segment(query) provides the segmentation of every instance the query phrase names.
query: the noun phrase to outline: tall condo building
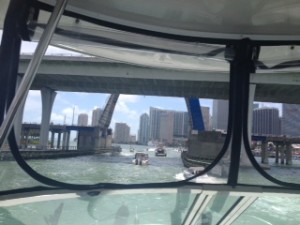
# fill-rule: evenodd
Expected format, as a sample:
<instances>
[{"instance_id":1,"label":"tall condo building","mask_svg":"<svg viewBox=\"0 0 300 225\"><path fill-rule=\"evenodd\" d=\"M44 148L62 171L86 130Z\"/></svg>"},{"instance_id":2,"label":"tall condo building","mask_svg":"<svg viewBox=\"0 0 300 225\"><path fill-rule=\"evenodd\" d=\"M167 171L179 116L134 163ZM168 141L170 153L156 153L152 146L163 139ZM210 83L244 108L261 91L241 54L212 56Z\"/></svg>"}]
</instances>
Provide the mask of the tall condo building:
<instances>
[{"instance_id":1,"label":"tall condo building","mask_svg":"<svg viewBox=\"0 0 300 225\"><path fill-rule=\"evenodd\" d=\"M97 108L93 110L92 115L92 121L91 125L93 126L97 126L99 124L99 120L102 114L103 110L99 108Z\"/></svg>"},{"instance_id":2,"label":"tall condo building","mask_svg":"<svg viewBox=\"0 0 300 225\"><path fill-rule=\"evenodd\" d=\"M80 113L82 114L79 114L78 119L78 124L77 122L78 126L87 126L88 124L88 114L84 113Z\"/></svg>"},{"instance_id":3,"label":"tall condo building","mask_svg":"<svg viewBox=\"0 0 300 225\"><path fill-rule=\"evenodd\" d=\"M165 110L161 112L160 117L160 141L161 141L167 144L172 144L173 142L174 124L174 111L169 111Z\"/></svg>"},{"instance_id":4,"label":"tall condo building","mask_svg":"<svg viewBox=\"0 0 300 225\"><path fill-rule=\"evenodd\" d=\"M125 123L115 123L114 140L117 143L129 143L130 141L130 127Z\"/></svg>"},{"instance_id":5,"label":"tall condo building","mask_svg":"<svg viewBox=\"0 0 300 225\"><path fill-rule=\"evenodd\" d=\"M152 140L159 140L160 138L160 115L163 110L152 107L150 107L150 122L149 120L150 133L149 133L151 141Z\"/></svg>"},{"instance_id":6,"label":"tall condo building","mask_svg":"<svg viewBox=\"0 0 300 225\"><path fill-rule=\"evenodd\" d=\"M140 116L139 127L138 138L138 142L141 144L147 145L147 144L149 140L149 115L146 113L145 113Z\"/></svg>"},{"instance_id":7,"label":"tall condo building","mask_svg":"<svg viewBox=\"0 0 300 225\"><path fill-rule=\"evenodd\" d=\"M253 121L252 132L253 134L270 135L280 135L281 131L280 129L280 125L279 110L276 108L258 108L253 110Z\"/></svg>"},{"instance_id":8,"label":"tall condo building","mask_svg":"<svg viewBox=\"0 0 300 225\"><path fill-rule=\"evenodd\" d=\"M205 130L211 130L211 125L210 121L211 123L210 118L211 120L210 113L210 108L208 107L202 107L201 105L201 110L203 119L203 123L204 123Z\"/></svg>"},{"instance_id":9,"label":"tall condo building","mask_svg":"<svg viewBox=\"0 0 300 225\"><path fill-rule=\"evenodd\" d=\"M300 136L300 105L292 104L282 104L282 133L283 135L294 136Z\"/></svg>"},{"instance_id":10,"label":"tall condo building","mask_svg":"<svg viewBox=\"0 0 300 225\"><path fill-rule=\"evenodd\" d=\"M187 137L189 130L189 123L188 112L184 112L174 111L174 130L173 135L176 137Z\"/></svg>"},{"instance_id":11,"label":"tall condo building","mask_svg":"<svg viewBox=\"0 0 300 225\"><path fill-rule=\"evenodd\" d=\"M188 136L189 126L188 113L186 112L182 112L170 110L164 110L151 107L150 110L150 118L149 122L150 132L150 140L163 141L163 140L168 143L172 143L174 137L186 137Z\"/></svg>"},{"instance_id":12,"label":"tall condo building","mask_svg":"<svg viewBox=\"0 0 300 225\"><path fill-rule=\"evenodd\" d=\"M130 143L136 143L136 135L130 135Z\"/></svg>"},{"instance_id":13,"label":"tall condo building","mask_svg":"<svg viewBox=\"0 0 300 225\"><path fill-rule=\"evenodd\" d=\"M228 100L213 100L213 108L212 125L212 129L216 129L227 130L228 118L229 107L228 104Z\"/></svg>"}]
</instances>

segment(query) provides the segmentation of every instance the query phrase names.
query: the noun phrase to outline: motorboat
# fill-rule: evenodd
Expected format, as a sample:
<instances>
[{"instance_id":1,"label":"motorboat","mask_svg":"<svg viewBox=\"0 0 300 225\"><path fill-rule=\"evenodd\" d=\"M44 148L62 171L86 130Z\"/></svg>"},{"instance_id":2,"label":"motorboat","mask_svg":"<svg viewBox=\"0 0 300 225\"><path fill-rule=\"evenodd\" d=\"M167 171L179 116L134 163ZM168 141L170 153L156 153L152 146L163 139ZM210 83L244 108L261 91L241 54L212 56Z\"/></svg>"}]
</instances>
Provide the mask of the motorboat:
<instances>
[{"instance_id":1,"label":"motorboat","mask_svg":"<svg viewBox=\"0 0 300 225\"><path fill-rule=\"evenodd\" d=\"M196 175L201 173L205 168L203 167L191 167L187 168L187 169L183 171L183 174L185 178L189 178Z\"/></svg>"},{"instance_id":2,"label":"motorboat","mask_svg":"<svg viewBox=\"0 0 300 225\"><path fill-rule=\"evenodd\" d=\"M282 224L300 224L299 212L300 192L299 168L292 166L289 153L285 162L288 165L265 171L251 152L251 125L253 121L252 111L254 103L265 104L300 104L300 39L299 18L300 0L248 1L237 0L209 1L161 1L133 0L115 1L93 0L86 1L48 0L0 0L0 28L2 32L0 59L0 154L12 154L14 161L0 160L0 224L14 225L103 224L178 224L182 225L209 224L255 224L259 225ZM209 179L198 179L193 176L186 176L178 182L169 171L179 166L178 159L157 172L164 165L158 164L152 167L134 167L128 164L128 158L121 155L116 157L92 156L54 160L44 159L40 161L24 159L19 150L19 136L27 138L31 133L21 133L22 110L30 90L39 91L42 102L29 101L32 112L38 112L36 105L42 105L42 112L36 117L41 118L41 141L48 142L52 108L56 91L76 92L110 93L116 97L106 103L115 105L120 94L176 97L179 101L192 99L209 101L228 100L228 110L221 110L221 117L227 119L226 131L217 149L215 143L198 140L206 148L200 149L191 143L192 149L187 149L189 163L193 164L194 156L211 153L214 157L195 175ZM101 129L88 127L81 131L80 143L112 143L112 135L108 128L112 115L112 111L104 110L101 119ZM163 126L156 126L150 136L159 140L158 133L163 133L167 141L167 131L176 126L171 113L164 113ZM220 163L225 155L229 158L227 175L217 182L206 174ZM182 122L186 121L196 141L201 135L201 130L190 106L188 116L182 115ZM44 56L48 47L57 50L76 52L78 57L56 55ZM21 55L21 45L28 43L38 44L28 48L36 49L32 55ZM70 130L65 126L62 143L65 147L69 140ZM158 122L160 112L156 112L146 121ZM290 125L295 125L300 115L292 115ZM94 136L83 137L89 129L96 132ZM249 165L246 169L241 166L243 159L247 159ZM129 112L127 105L122 102L122 110ZM287 141L283 140L287 153L290 146ZM202 112L198 103L196 113ZM143 163L138 156L134 162ZM265 124L268 119L263 119L259 124ZM178 139L183 137L178 130ZM157 180L150 180L155 174ZM67 107L64 112L72 112ZM260 140L267 139L262 134ZM287 110L291 113L298 110Z\"/></svg>"},{"instance_id":3,"label":"motorboat","mask_svg":"<svg viewBox=\"0 0 300 225\"><path fill-rule=\"evenodd\" d=\"M140 152L137 152L135 155L134 159L132 161L133 164L136 165L148 165L149 161L149 157L148 154Z\"/></svg>"},{"instance_id":4,"label":"motorboat","mask_svg":"<svg viewBox=\"0 0 300 225\"><path fill-rule=\"evenodd\" d=\"M122 152L122 147L120 146L112 146L111 151L115 153L119 153Z\"/></svg>"},{"instance_id":5,"label":"motorboat","mask_svg":"<svg viewBox=\"0 0 300 225\"><path fill-rule=\"evenodd\" d=\"M130 146L129 151L130 152L134 152L136 150L134 148Z\"/></svg>"},{"instance_id":6,"label":"motorboat","mask_svg":"<svg viewBox=\"0 0 300 225\"><path fill-rule=\"evenodd\" d=\"M157 147L155 150L155 156L161 156L166 157L167 155L166 149L163 147Z\"/></svg>"}]
</instances>

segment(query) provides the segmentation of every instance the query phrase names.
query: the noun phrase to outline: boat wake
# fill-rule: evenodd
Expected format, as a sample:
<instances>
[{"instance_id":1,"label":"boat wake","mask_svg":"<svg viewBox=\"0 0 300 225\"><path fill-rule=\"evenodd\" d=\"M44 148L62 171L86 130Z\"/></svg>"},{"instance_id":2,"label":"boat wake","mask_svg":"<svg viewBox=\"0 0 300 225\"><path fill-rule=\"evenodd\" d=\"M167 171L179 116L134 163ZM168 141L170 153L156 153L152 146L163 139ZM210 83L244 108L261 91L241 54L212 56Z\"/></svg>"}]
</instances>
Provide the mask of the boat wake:
<instances>
[{"instance_id":1,"label":"boat wake","mask_svg":"<svg viewBox=\"0 0 300 225\"><path fill-rule=\"evenodd\" d=\"M226 179L217 177L211 176L207 174L204 174L189 181L196 183L206 183L217 184L221 184L226 183ZM188 174L185 172L181 172L183 173L179 173L174 176L176 180L185 180L193 176L193 174Z\"/></svg>"}]
</instances>

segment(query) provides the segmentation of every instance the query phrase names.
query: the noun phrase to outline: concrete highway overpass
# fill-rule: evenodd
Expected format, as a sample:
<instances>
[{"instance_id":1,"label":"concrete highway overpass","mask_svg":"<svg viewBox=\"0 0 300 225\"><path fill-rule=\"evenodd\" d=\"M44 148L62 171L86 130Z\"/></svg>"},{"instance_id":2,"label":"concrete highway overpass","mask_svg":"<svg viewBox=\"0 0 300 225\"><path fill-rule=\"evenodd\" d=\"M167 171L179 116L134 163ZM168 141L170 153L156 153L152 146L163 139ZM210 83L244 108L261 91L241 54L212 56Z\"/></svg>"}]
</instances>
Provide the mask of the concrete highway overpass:
<instances>
[{"instance_id":1,"label":"concrete highway overpass","mask_svg":"<svg viewBox=\"0 0 300 225\"><path fill-rule=\"evenodd\" d=\"M47 87L56 91L81 92L104 93L112 93L161 96L186 97L193 97L217 99L224 99L228 98L229 86L229 76L228 71L221 72L201 71L190 71L186 70L150 68L116 62L110 60L97 58L86 57L46 56L42 62L32 86L30 90L38 90L44 87ZM300 74L297 72L286 71L276 72L261 70L251 76L251 84L255 85L255 101L289 103L300 103L300 99L297 94L300 93ZM19 72L20 75L24 74L30 60L31 56L22 56L20 61Z\"/></svg>"}]
</instances>

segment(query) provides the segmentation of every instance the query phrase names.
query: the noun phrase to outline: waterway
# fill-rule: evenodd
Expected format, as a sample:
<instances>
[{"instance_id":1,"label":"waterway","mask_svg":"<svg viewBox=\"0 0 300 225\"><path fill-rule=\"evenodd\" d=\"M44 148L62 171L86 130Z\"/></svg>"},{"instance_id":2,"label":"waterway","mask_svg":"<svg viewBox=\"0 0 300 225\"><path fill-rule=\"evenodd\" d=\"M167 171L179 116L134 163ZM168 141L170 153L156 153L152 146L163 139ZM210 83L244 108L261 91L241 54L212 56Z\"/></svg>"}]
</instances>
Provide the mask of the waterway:
<instances>
[{"instance_id":1,"label":"waterway","mask_svg":"<svg viewBox=\"0 0 300 225\"><path fill-rule=\"evenodd\" d=\"M27 161L35 170L44 175L57 180L70 183L93 184L98 182L127 184L142 183L170 182L182 179L184 169L178 149L172 148L167 148L167 157L156 157L153 150L146 146L132 145L122 145L122 152L114 154L94 155L69 158L42 160L31 160ZM28 218L28 214L38 218L34 224L45 224L44 217L39 214L51 215L51 210L55 212L55 208L64 207L64 220L58 224L111 224L115 225L117 220L122 221L118 224L133 224L137 210L139 215L143 214L139 224L180 224L181 218L175 223L170 220L170 216L176 208L176 194L147 194L139 193L134 195L108 196L97 198L93 204L88 200L84 198L80 201L74 199L63 201L59 200L9 207L3 210L2 214L13 221L22 221L23 224L32 225L32 221ZM278 224L293 225L300 224L300 198L295 198L276 196L265 196L259 198L234 224L249 224L263 225ZM0 168L1 190L41 185L22 171L14 161L0 161ZM299 171L300 167L300 162L295 160L292 166L275 166L272 158L270 159L271 169L267 172L279 179L291 182L300 183ZM241 168L238 182L247 184L274 185L262 177L251 167ZM199 177L193 182L216 183L227 183L227 177L214 176L218 171ZM136 152L144 152L149 154L149 165L145 166L133 165L132 160ZM129 214L126 223L116 216L125 203ZM190 194L185 198L190 199L186 206L191 205L195 195ZM212 211L213 219L221 217L221 213ZM0 218L0 224L22 224L16 222L8 223ZM229 197L228 202L234 202L236 197ZM134 148L134 152L130 152L130 148ZM74 213L80 216L74 218Z\"/></svg>"},{"instance_id":2,"label":"waterway","mask_svg":"<svg viewBox=\"0 0 300 225\"><path fill-rule=\"evenodd\" d=\"M43 175L59 181L78 184L112 183L127 184L172 182L184 179L183 175L184 167L181 160L181 152L174 148L167 148L167 157L156 157L154 150L147 146L135 145L121 145L122 152L114 154L93 155L68 158L40 160L27 160L27 163L38 172ZM0 190L10 189L24 187L29 187L39 184L30 178L18 167L14 161L0 161L0 179L6 182L1 182ZM280 165L275 165L274 159L270 159L271 169L265 171L280 180L287 182L292 182L300 184L300 160L294 160L292 166ZM240 169L239 182L245 184L275 185L264 178L252 167L244 167ZM227 177L220 177L222 167L218 166L212 172L207 175L202 176L194 180L194 182L205 183L227 183ZM132 161L136 152L146 152L149 156L149 165L145 166L138 166L133 164ZM130 148L134 149L134 152L129 151ZM258 162L261 159L257 158Z\"/></svg>"}]
</instances>

